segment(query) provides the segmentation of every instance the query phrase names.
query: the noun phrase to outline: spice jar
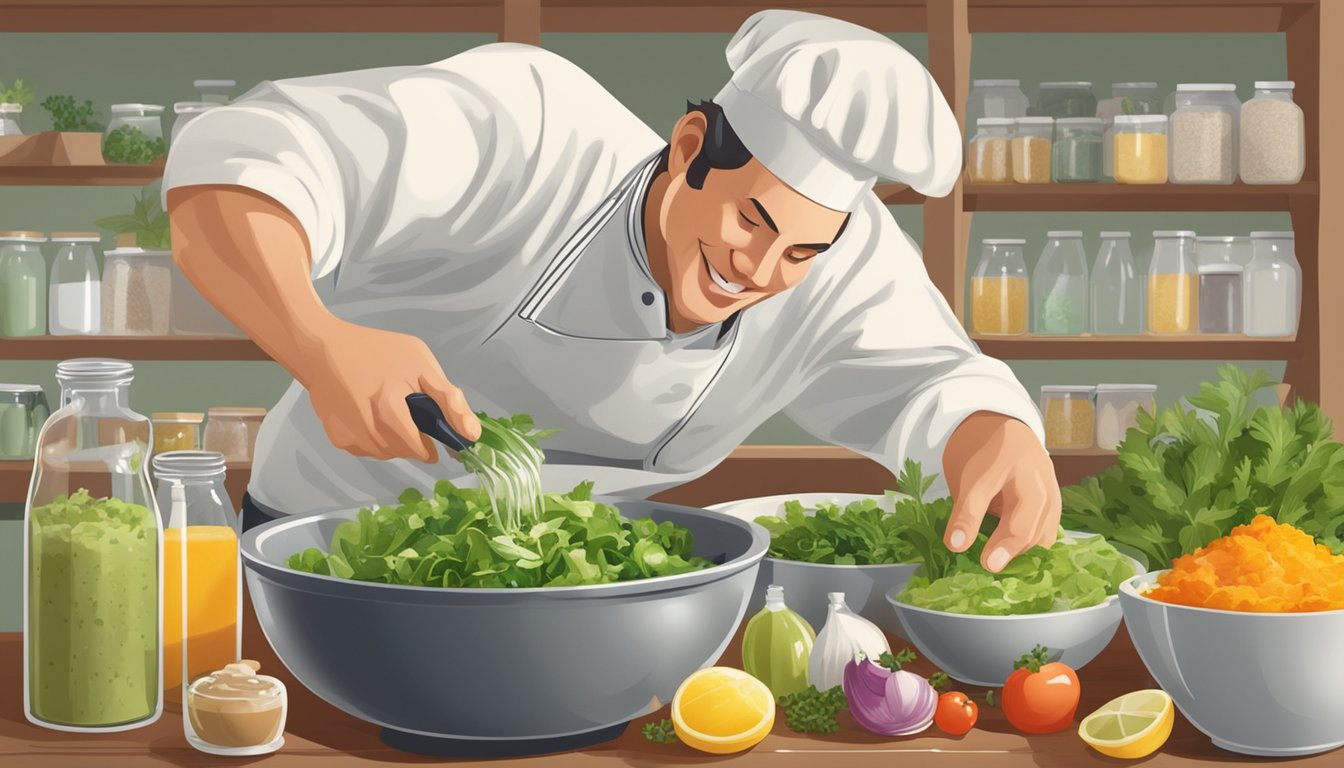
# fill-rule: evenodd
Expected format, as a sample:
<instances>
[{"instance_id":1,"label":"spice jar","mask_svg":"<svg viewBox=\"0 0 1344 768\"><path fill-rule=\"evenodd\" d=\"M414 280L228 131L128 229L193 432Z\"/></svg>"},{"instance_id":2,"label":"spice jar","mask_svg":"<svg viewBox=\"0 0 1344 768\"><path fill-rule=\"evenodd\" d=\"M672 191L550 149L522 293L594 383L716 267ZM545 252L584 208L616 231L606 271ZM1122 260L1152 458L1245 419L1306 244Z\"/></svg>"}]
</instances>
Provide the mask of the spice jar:
<instances>
[{"instance_id":1,"label":"spice jar","mask_svg":"<svg viewBox=\"0 0 1344 768\"><path fill-rule=\"evenodd\" d=\"M232 756L255 756L274 752L284 745L283 735L287 717L287 692L283 682L274 677L259 674L261 664L252 660L240 660L193 681L187 691L187 715L183 719L185 735L193 748L209 754Z\"/></svg>"},{"instance_id":2,"label":"spice jar","mask_svg":"<svg viewBox=\"0 0 1344 768\"><path fill-rule=\"evenodd\" d=\"M151 415L154 439L154 453L159 454L174 451L194 451L200 448L200 426L204 419L204 414L197 412L156 412Z\"/></svg>"},{"instance_id":3,"label":"spice jar","mask_svg":"<svg viewBox=\"0 0 1344 768\"><path fill-rule=\"evenodd\" d=\"M1116 117L1112 133L1114 165L1114 178L1117 183L1132 184L1161 184L1167 182L1168 174L1167 116L1161 115L1128 115Z\"/></svg>"},{"instance_id":4,"label":"spice jar","mask_svg":"<svg viewBox=\"0 0 1344 768\"><path fill-rule=\"evenodd\" d=\"M218 105L214 102L178 102L174 104L174 111L175 117L170 134L170 143L175 143L182 129L202 113Z\"/></svg>"},{"instance_id":5,"label":"spice jar","mask_svg":"<svg viewBox=\"0 0 1344 768\"><path fill-rule=\"evenodd\" d=\"M1198 266L1199 282L1199 328L1201 333L1241 334L1243 326L1243 267L1232 263L1211 263Z\"/></svg>"},{"instance_id":6,"label":"spice jar","mask_svg":"<svg viewBox=\"0 0 1344 768\"><path fill-rule=\"evenodd\" d=\"M106 252L102 292L102 334L114 336L167 336L170 330L170 306L172 282L172 260L170 251L154 251L137 248L118 248Z\"/></svg>"},{"instance_id":7,"label":"spice jar","mask_svg":"<svg viewBox=\"0 0 1344 768\"><path fill-rule=\"evenodd\" d=\"M1170 181L1180 184L1232 184L1237 177L1237 129L1241 108L1234 84L1181 84L1177 86L1176 109L1170 117Z\"/></svg>"},{"instance_id":8,"label":"spice jar","mask_svg":"<svg viewBox=\"0 0 1344 768\"><path fill-rule=\"evenodd\" d=\"M0 336L11 337L43 336L47 329L47 303L48 295L46 262L39 245L47 240L40 232L22 231L0 232Z\"/></svg>"},{"instance_id":9,"label":"spice jar","mask_svg":"<svg viewBox=\"0 0 1344 768\"><path fill-rule=\"evenodd\" d=\"M205 431L204 442L205 450L223 454L227 461L247 463L252 461L258 431L266 412L265 408L242 407L213 407L208 410L208 419Z\"/></svg>"},{"instance_id":10,"label":"spice jar","mask_svg":"<svg viewBox=\"0 0 1344 768\"><path fill-rule=\"evenodd\" d=\"M1053 179L1057 182L1096 182L1101 180L1103 159L1102 119L1096 118L1064 118L1056 121L1053 149Z\"/></svg>"},{"instance_id":11,"label":"spice jar","mask_svg":"<svg viewBox=\"0 0 1344 768\"><path fill-rule=\"evenodd\" d=\"M1155 394L1157 386L1149 384L1099 384L1096 388L1096 446L1106 450L1115 450L1124 440L1129 429L1138 427L1138 411L1143 410L1153 415L1156 411Z\"/></svg>"},{"instance_id":12,"label":"spice jar","mask_svg":"<svg viewBox=\"0 0 1344 768\"><path fill-rule=\"evenodd\" d=\"M1049 183L1051 176L1051 162L1054 119L1049 117L1023 117L1015 120L1015 132L1011 142L1011 152L1013 171L1013 179L1016 183L1033 184Z\"/></svg>"},{"instance_id":13,"label":"spice jar","mask_svg":"<svg viewBox=\"0 0 1344 768\"><path fill-rule=\"evenodd\" d=\"M1055 118L1094 117L1097 111L1097 101L1092 91L1091 82L1042 82L1039 87L1037 106L1028 114Z\"/></svg>"},{"instance_id":14,"label":"spice jar","mask_svg":"<svg viewBox=\"0 0 1344 768\"><path fill-rule=\"evenodd\" d=\"M17 136L24 135L17 121L19 116L23 112L23 107L16 103L5 102L7 103L0 103L0 136Z\"/></svg>"},{"instance_id":15,"label":"spice jar","mask_svg":"<svg viewBox=\"0 0 1344 768\"><path fill-rule=\"evenodd\" d=\"M94 249L102 239L97 233L85 232L52 233L51 240L60 246L52 266L49 293L49 332L53 335L89 335L98 333L101 325L101 278Z\"/></svg>"},{"instance_id":16,"label":"spice jar","mask_svg":"<svg viewBox=\"0 0 1344 768\"><path fill-rule=\"evenodd\" d=\"M160 105L142 104L114 104L111 108L112 118L104 132L102 142L102 153L106 162L113 164L147 164L165 156L167 150L163 135L161 116L164 108Z\"/></svg>"},{"instance_id":17,"label":"spice jar","mask_svg":"<svg viewBox=\"0 0 1344 768\"><path fill-rule=\"evenodd\" d=\"M974 129L981 118L1003 118L1014 119L1026 115L1029 102L1021 89L1019 79L1002 79L1000 80L973 80L968 100L965 124Z\"/></svg>"},{"instance_id":18,"label":"spice jar","mask_svg":"<svg viewBox=\"0 0 1344 768\"><path fill-rule=\"evenodd\" d=\"M1094 402L1096 388L1092 386L1048 386L1041 386L1041 409L1043 414L1047 449L1085 449L1093 447L1095 440L1096 412Z\"/></svg>"},{"instance_id":19,"label":"spice jar","mask_svg":"<svg viewBox=\"0 0 1344 768\"><path fill-rule=\"evenodd\" d=\"M29 460L33 458L38 435L49 414L49 408L42 386L29 384L0 384L0 460Z\"/></svg>"},{"instance_id":20,"label":"spice jar","mask_svg":"<svg viewBox=\"0 0 1344 768\"><path fill-rule=\"evenodd\" d=\"M1294 83L1290 81L1256 81L1254 97L1242 105L1240 115L1240 178L1248 184L1297 184L1305 170L1305 122L1303 112L1293 100Z\"/></svg>"},{"instance_id":21,"label":"spice jar","mask_svg":"<svg viewBox=\"0 0 1344 768\"><path fill-rule=\"evenodd\" d=\"M1194 254L1194 231L1158 231L1153 233L1155 244L1148 277L1147 303L1148 331L1155 334L1186 334L1195 331L1198 314L1197 270Z\"/></svg>"},{"instance_id":22,"label":"spice jar","mask_svg":"<svg viewBox=\"0 0 1344 768\"><path fill-rule=\"evenodd\" d=\"M1294 254L1294 232L1251 232L1254 255L1245 270L1244 324L1246 335L1260 337L1289 337L1296 333L1300 317L1302 284L1300 267Z\"/></svg>"},{"instance_id":23,"label":"spice jar","mask_svg":"<svg viewBox=\"0 0 1344 768\"><path fill-rule=\"evenodd\" d=\"M1021 335L1027 331L1028 309L1028 281L1023 251L1025 239L984 239L982 243L982 256L971 281L971 318L972 332L979 335Z\"/></svg>"},{"instance_id":24,"label":"spice jar","mask_svg":"<svg viewBox=\"0 0 1344 768\"><path fill-rule=\"evenodd\" d=\"M981 118L977 124L977 132L970 145L967 171L970 181L976 183L1008 183L1012 181L1011 155L1011 142L1014 120L1005 118Z\"/></svg>"},{"instance_id":25,"label":"spice jar","mask_svg":"<svg viewBox=\"0 0 1344 768\"><path fill-rule=\"evenodd\" d=\"M1035 333L1049 335L1080 335L1086 332L1088 319L1089 279L1087 260L1082 241L1082 231L1049 231L1047 244L1034 270L1031 293L1034 307L1033 329Z\"/></svg>"},{"instance_id":26,"label":"spice jar","mask_svg":"<svg viewBox=\"0 0 1344 768\"><path fill-rule=\"evenodd\" d=\"M1116 335L1139 334L1142 329L1142 282L1138 277L1130 242L1130 232L1104 231L1100 233L1101 245L1090 273L1091 332L1100 335Z\"/></svg>"}]
</instances>

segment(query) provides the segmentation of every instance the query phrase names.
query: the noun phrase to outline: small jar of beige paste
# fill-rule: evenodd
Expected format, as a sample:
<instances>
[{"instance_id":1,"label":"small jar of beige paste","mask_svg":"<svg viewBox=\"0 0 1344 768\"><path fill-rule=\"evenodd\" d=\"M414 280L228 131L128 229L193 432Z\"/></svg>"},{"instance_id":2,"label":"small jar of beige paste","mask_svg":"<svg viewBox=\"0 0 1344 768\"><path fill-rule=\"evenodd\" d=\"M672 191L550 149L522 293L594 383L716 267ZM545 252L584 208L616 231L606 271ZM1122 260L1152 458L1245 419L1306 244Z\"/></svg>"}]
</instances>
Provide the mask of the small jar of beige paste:
<instances>
[{"instance_id":1,"label":"small jar of beige paste","mask_svg":"<svg viewBox=\"0 0 1344 768\"><path fill-rule=\"evenodd\" d=\"M185 736L194 748L210 754L237 756L259 755L274 752L282 746L287 712L287 695L285 685L276 678L259 674L260 663L250 660L241 660L191 682L187 692L187 716L184 720Z\"/></svg>"}]
</instances>

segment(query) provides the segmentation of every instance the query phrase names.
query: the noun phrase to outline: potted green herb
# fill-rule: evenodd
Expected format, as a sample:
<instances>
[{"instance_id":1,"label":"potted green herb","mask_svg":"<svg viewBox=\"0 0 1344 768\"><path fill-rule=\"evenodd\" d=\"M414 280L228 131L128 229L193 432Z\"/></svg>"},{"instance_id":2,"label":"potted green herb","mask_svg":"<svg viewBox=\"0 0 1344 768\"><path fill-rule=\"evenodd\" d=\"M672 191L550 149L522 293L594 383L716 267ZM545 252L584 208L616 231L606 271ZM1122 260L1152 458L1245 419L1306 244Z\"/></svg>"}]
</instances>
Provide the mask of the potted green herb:
<instances>
[{"instance_id":1,"label":"potted green herb","mask_svg":"<svg viewBox=\"0 0 1344 768\"><path fill-rule=\"evenodd\" d=\"M101 148L101 135L105 127L95 119L95 110L92 102L86 99L80 104L72 95L50 95L41 102L41 106L51 115L52 131L47 162L54 165L99 165L104 164Z\"/></svg>"},{"instance_id":2,"label":"potted green herb","mask_svg":"<svg viewBox=\"0 0 1344 768\"><path fill-rule=\"evenodd\" d=\"M132 213L106 217L95 221L96 226L110 231L117 235L116 242L118 247L137 247L148 250L170 250L170 230L168 214L160 206L157 185L150 185L145 188L142 194L135 196Z\"/></svg>"},{"instance_id":3,"label":"potted green herb","mask_svg":"<svg viewBox=\"0 0 1344 768\"><path fill-rule=\"evenodd\" d=\"M20 79L16 79L8 86L0 79L0 165L27 164L34 162L35 147L36 143L34 137L23 134L18 125L18 120L24 108L30 104L35 94L33 88Z\"/></svg>"}]
</instances>

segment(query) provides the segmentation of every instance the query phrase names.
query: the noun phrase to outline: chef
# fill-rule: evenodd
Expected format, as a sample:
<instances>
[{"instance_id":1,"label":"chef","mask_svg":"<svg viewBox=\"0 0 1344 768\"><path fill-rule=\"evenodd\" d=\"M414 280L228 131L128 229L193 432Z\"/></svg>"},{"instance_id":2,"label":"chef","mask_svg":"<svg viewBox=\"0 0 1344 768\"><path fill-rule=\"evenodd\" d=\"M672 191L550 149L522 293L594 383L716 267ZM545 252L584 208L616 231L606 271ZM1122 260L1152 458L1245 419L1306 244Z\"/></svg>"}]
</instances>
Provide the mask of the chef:
<instances>
[{"instance_id":1,"label":"chef","mask_svg":"<svg viewBox=\"0 0 1344 768\"><path fill-rule=\"evenodd\" d=\"M766 11L750 17L726 49L733 76L712 101L691 105L664 141L581 69L550 52L520 44L488 44L434 64L385 68L263 83L232 105L209 110L183 129L168 159L164 184L176 260L191 282L296 379L262 424L245 510L250 523L280 514L383 502L466 470L417 432L404 403L409 392L431 394L458 432L474 439L481 429L473 412L531 414L539 426L563 430L546 442L545 488L561 490L591 478L601 493L641 497L700 476L724 458L767 418L782 410L813 435L877 460L896 473L907 458L943 475L956 504L945 542L955 552L968 548L987 512L1001 516L982 561L993 571L1032 545L1053 543L1061 504L1035 405L1005 365L978 352L929 280L916 247L872 191L877 178L894 179L932 197L947 194L961 169L961 138L954 117L924 66L888 38L850 23L800 12Z\"/></svg>"}]
</instances>

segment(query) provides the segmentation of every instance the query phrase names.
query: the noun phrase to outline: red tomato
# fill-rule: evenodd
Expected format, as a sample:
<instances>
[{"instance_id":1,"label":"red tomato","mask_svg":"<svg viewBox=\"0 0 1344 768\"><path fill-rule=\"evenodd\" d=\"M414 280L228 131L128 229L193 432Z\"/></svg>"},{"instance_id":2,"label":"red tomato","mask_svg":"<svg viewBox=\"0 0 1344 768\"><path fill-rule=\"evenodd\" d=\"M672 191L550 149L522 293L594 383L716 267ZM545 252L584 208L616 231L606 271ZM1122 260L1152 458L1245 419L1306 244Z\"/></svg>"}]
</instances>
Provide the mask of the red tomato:
<instances>
[{"instance_id":1,"label":"red tomato","mask_svg":"<svg viewBox=\"0 0 1344 768\"><path fill-rule=\"evenodd\" d=\"M1051 662L1039 666L1038 672L1026 667L1017 668L1005 682L1001 697L1001 706L1008 721L1021 732L1036 734L1057 732L1070 727L1080 701L1080 684L1075 671L1063 663Z\"/></svg>"},{"instance_id":2,"label":"red tomato","mask_svg":"<svg viewBox=\"0 0 1344 768\"><path fill-rule=\"evenodd\" d=\"M960 736L970 731L978 719L978 706L963 693L959 692L950 692L940 696L935 713L934 721L938 728L948 734Z\"/></svg>"}]
</instances>

